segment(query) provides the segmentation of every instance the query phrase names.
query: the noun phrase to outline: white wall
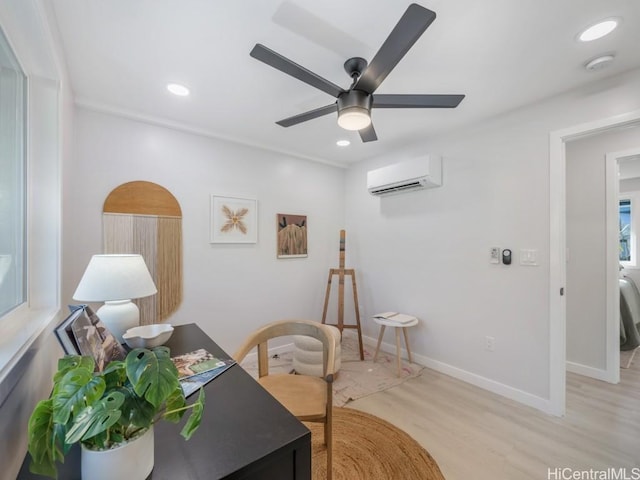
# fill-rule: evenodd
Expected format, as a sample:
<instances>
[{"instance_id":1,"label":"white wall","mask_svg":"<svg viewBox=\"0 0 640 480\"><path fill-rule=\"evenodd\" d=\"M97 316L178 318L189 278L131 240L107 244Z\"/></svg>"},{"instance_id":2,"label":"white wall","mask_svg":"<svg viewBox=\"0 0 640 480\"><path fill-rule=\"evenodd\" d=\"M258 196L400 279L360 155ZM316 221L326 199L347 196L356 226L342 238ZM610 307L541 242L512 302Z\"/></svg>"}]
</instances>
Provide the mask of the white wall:
<instances>
[{"instance_id":1,"label":"white wall","mask_svg":"<svg viewBox=\"0 0 640 480\"><path fill-rule=\"evenodd\" d=\"M365 317L379 310L400 310L415 314L423 320L412 338L412 350L428 365L542 409L549 409L550 370L549 289L549 132L640 108L640 70L582 88L443 137L431 138L426 131L422 147L401 152L393 158L378 158L352 166L347 175L347 230L351 232L355 268L360 272ZM443 154L444 184L441 188L380 199L369 196L365 187L367 170L428 152ZM515 262L509 267L489 264L489 249L493 246L513 249ZM519 249L538 249L538 267L518 265ZM495 337L495 352L484 351L485 336ZM374 325L366 321L366 334L375 335Z\"/></svg>"},{"instance_id":2,"label":"white wall","mask_svg":"<svg viewBox=\"0 0 640 480\"><path fill-rule=\"evenodd\" d=\"M605 157L607 153L627 150L640 145L640 127L628 127L568 142L566 146L566 198L567 232L567 311L567 362L599 370L606 370L606 222Z\"/></svg>"},{"instance_id":3,"label":"white wall","mask_svg":"<svg viewBox=\"0 0 640 480\"><path fill-rule=\"evenodd\" d=\"M144 180L158 183L172 192L181 205L183 214L184 274L184 295L182 305L169 322L176 324L195 322L231 354L250 331L271 320L294 317L320 319L327 271L337 261L339 231L344 225L344 170L334 167L199 136L79 108L76 119L76 150L73 165L66 173L64 262L67 268L64 277L63 300L69 302L90 256L102 250L102 209L104 200L111 190L123 183L135 180ZM209 244L209 199L210 193L258 199L259 229L257 244ZM309 237L309 257L297 259L276 259L276 216L277 212L308 215Z\"/></svg>"}]
</instances>

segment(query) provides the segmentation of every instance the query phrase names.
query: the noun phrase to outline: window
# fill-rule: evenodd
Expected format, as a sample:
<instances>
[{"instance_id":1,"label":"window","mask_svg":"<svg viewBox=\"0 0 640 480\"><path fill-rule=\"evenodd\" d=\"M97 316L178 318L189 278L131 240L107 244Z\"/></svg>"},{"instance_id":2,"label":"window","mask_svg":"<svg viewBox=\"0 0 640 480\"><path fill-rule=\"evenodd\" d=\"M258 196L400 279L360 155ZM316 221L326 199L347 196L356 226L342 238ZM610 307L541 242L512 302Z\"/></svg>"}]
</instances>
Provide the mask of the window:
<instances>
[{"instance_id":1,"label":"window","mask_svg":"<svg viewBox=\"0 0 640 480\"><path fill-rule=\"evenodd\" d=\"M631 246L632 235L631 200L627 199L619 200L619 240L620 244L619 251L619 260L622 262L632 262L632 244Z\"/></svg>"},{"instance_id":2,"label":"window","mask_svg":"<svg viewBox=\"0 0 640 480\"><path fill-rule=\"evenodd\" d=\"M26 301L25 225L26 212L25 199L25 126L26 78L2 31L0 31L0 173L0 247L0 317Z\"/></svg>"}]
</instances>

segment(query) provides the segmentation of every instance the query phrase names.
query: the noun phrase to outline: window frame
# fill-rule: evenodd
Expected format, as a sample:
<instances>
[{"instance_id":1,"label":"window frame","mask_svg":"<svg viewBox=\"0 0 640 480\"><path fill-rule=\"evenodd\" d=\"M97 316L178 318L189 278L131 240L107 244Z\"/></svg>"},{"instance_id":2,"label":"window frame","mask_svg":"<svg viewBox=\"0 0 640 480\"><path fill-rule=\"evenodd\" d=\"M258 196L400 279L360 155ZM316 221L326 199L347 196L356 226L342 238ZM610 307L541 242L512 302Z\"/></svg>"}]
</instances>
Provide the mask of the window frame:
<instances>
[{"instance_id":1,"label":"window frame","mask_svg":"<svg viewBox=\"0 0 640 480\"><path fill-rule=\"evenodd\" d=\"M19 173L20 186L16 189L19 194L15 198L20 203L14 207L22 218L19 226L20 232L14 232L20 236L19 241L16 246L20 243L19 249L16 249L16 262L21 274L15 278L19 284L17 288L20 297L18 302L7 306L6 310L0 310L0 323L14 311L28 303L28 223L29 219L28 192L28 139L29 120L28 109L29 85L27 73L20 62L17 54L5 32L0 29L0 37L8 51L9 59L9 64L21 77L20 82L21 98L17 99L14 118L19 118L21 125L16 128L17 134L16 139L21 137L21 145L17 146L16 151L19 150L20 164L16 169ZM0 304L0 309L5 308ZM21 111L17 111L18 105Z\"/></svg>"},{"instance_id":2,"label":"window frame","mask_svg":"<svg viewBox=\"0 0 640 480\"><path fill-rule=\"evenodd\" d=\"M23 28L21 21L2 23L0 27L24 75L25 102L23 135L25 139L24 150L24 251L23 302L0 317L0 382L0 404L2 404L22 375L24 366L23 358L29 358L28 351L36 347L60 317L62 206L61 180L63 156L67 153L69 147L64 144L64 126L68 121L70 91L65 88L66 80L58 77L58 72L39 68L42 57L31 57L29 52L16 46L11 37ZM33 13L25 2L24 7L29 15ZM37 46L50 53L46 44Z\"/></svg>"}]
</instances>

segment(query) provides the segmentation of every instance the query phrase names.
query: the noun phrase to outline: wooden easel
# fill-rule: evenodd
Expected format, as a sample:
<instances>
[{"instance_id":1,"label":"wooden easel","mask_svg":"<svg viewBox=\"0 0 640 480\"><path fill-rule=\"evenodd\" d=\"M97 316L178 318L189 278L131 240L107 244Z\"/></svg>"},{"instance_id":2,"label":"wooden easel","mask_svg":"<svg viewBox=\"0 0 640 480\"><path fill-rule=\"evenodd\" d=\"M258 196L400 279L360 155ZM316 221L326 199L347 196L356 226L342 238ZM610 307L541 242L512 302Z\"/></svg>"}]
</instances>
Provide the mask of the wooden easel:
<instances>
[{"instance_id":1,"label":"wooden easel","mask_svg":"<svg viewBox=\"0 0 640 480\"><path fill-rule=\"evenodd\" d=\"M357 329L359 345L360 360L364 360L364 355L358 301L355 273L355 269L345 269L345 230L340 230L339 268L334 268L330 269L329 274L322 318L322 323L326 325L326 319L333 275L338 275L339 282L338 295L338 317L337 324L329 324L337 327L342 335L343 328L353 328ZM356 321L356 325L344 325L344 282L346 274L351 276Z\"/></svg>"}]
</instances>

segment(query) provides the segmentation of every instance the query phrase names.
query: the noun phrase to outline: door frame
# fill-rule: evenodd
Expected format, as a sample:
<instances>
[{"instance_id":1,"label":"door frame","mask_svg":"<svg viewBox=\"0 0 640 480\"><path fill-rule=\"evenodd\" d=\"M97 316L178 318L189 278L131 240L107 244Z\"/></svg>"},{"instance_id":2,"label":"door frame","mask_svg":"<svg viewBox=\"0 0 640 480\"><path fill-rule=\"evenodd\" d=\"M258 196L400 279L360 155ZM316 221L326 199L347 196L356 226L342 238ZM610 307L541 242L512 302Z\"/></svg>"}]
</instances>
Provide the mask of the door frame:
<instances>
[{"instance_id":1,"label":"door frame","mask_svg":"<svg viewBox=\"0 0 640 480\"><path fill-rule=\"evenodd\" d=\"M607 311L607 320L612 319L617 327L617 333L610 338L609 334L614 332L607 328L607 365L611 364L616 370L614 375L612 371L611 378L615 380L611 383L619 383L620 379L620 337L619 333L620 323L619 294L620 296L619 281L620 274L619 267L619 205L620 193L619 188L618 161L623 158L640 155L640 146L625 150L606 154L605 174L607 191L606 198L607 239L611 249L607 249L607 294L611 297L612 309Z\"/></svg>"},{"instance_id":2,"label":"door frame","mask_svg":"<svg viewBox=\"0 0 640 480\"><path fill-rule=\"evenodd\" d=\"M580 138L601 133L624 126L640 123L640 110L630 112L577 125L550 133L550 154L549 158L550 180L550 238L549 281L549 412L562 417L566 410L566 300L564 294L566 284L566 142ZM607 352L606 360L608 372L617 361L613 358L616 350L612 351L615 335L619 335L619 320L615 323L616 300L620 294L612 290L617 286L617 261L616 264L616 280L612 282L611 253L613 246L608 235L607 242L607 321L606 332ZM609 187L607 198L614 194ZM619 355L617 359L619 370Z\"/></svg>"}]
</instances>

